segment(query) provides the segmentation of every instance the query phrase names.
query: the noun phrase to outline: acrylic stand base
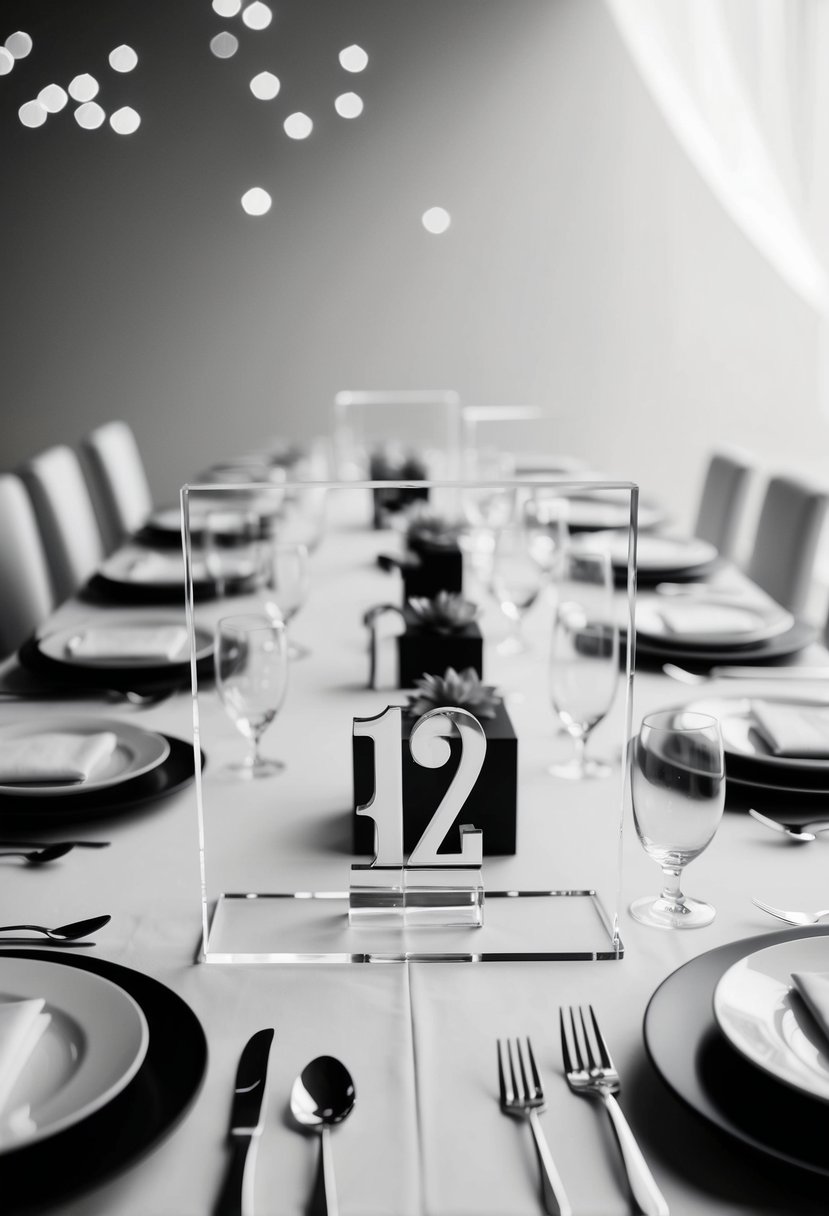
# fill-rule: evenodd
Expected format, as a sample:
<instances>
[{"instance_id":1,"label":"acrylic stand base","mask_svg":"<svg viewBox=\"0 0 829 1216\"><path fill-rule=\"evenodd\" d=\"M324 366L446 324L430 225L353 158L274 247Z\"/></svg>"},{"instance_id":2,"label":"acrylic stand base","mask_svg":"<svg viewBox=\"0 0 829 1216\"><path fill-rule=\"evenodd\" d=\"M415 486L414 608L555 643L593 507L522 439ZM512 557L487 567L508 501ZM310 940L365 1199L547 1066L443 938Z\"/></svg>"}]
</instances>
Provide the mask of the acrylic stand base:
<instances>
[{"instance_id":1,"label":"acrylic stand base","mask_svg":"<svg viewBox=\"0 0 829 1216\"><path fill-rule=\"evenodd\" d=\"M306 891L259 893L226 893L219 896L213 908L201 961L222 964L341 963L460 961L471 962L537 960L614 960L623 957L623 946L595 889L486 892L486 922L472 933L468 927L403 926L351 924L349 918L349 891Z\"/></svg>"},{"instance_id":2,"label":"acrylic stand base","mask_svg":"<svg viewBox=\"0 0 829 1216\"><path fill-rule=\"evenodd\" d=\"M348 914L351 927L375 928L458 927L479 928L483 925L484 909L484 890L481 866L427 867L352 865Z\"/></svg>"}]
</instances>

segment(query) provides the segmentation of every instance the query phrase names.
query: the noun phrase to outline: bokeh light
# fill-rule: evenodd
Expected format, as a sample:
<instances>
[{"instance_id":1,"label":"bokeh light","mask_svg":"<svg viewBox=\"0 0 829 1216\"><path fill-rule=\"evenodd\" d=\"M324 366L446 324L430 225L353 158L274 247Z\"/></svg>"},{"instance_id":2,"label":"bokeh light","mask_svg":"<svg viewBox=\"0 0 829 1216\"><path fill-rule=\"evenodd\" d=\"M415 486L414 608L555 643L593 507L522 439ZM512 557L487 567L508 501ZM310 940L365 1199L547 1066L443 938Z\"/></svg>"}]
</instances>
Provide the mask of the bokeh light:
<instances>
[{"instance_id":1,"label":"bokeh light","mask_svg":"<svg viewBox=\"0 0 829 1216\"><path fill-rule=\"evenodd\" d=\"M272 201L270 194L262 188L255 187L248 190L241 198L241 204L244 211L251 216L260 216L265 214L271 209Z\"/></svg>"},{"instance_id":2,"label":"bokeh light","mask_svg":"<svg viewBox=\"0 0 829 1216\"><path fill-rule=\"evenodd\" d=\"M261 100L271 100L277 96L281 87L279 79L272 73L268 71L262 71L252 78L250 82L250 89L254 96Z\"/></svg>"},{"instance_id":3,"label":"bokeh light","mask_svg":"<svg viewBox=\"0 0 829 1216\"><path fill-rule=\"evenodd\" d=\"M76 101L81 102L91 101L97 94L99 90L99 86L97 80L88 73L76 75L68 86L68 91L71 98Z\"/></svg>"},{"instance_id":4,"label":"bokeh light","mask_svg":"<svg viewBox=\"0 0 829 1216\"><path fill-rule=\"evenodd\" d=\"M140 116L132 107L126 106L117 110L111 114L109 121L112 128L116 133L123 135L128 135L133 133L139 126L141 121Z\"/></svg>"},{"instance_id":5,"label":"bokeh light","mask_svg":"<svg viewBox=\"0 0 829 1216\"><path fill-rule=\"evenodd\" d=\"M25 126L31 128L35 128L41 126L45 122L48 115L46 110L38 100L31 100L20 106L18 113L20 122Z\"/></svg>"},{"instance_id":6,"label":"bokeh light","mask_svg":"<svg viewBox=\"0 0 829 1216\"><path fill-rule=\"evenodd\" d=\"M5 41L5 48L15 60L25 58L31 52L33 45L33 41L29 34L22 31L16 31L7 37Z\"/></svg>"},{"instance_id":7,"label":"bokeh light","mask_svg":"<svg viewBox=\"0 0 829 1216\"><path fill-rule=\"evenodd\" d=\"M138 62L138 56L134 49L124 43L114 49L109 56L109 62L111 67L117 72L124 73L132 71L136 66Z\"/></svg>"},{"instance_id":8,"label":"bokeh light","mask_svg":"<svg viewBox=\"0 0 829 1216\"><path fill-rule=\"evenodd\" d=\"M361 98L355 92L347 92L336 97L334 104L337 112L342 118L352 119L357 117L363 112L364 104Z\"/></svg>"},{"instance_id":9,"label":"bokeh light","mask_svg":"<svg viewBox=\"0 0 829 1216\"><path fill-rule=\"evenodd\" d=\"M93 101L82 104L75 111L74 115L78 125L84 129L91 130L99 128L105 120L105 112L99 104Z\"/></svg>"},{"instance_id":10,"label":"bokeh light","mask_svg":"<svg viewBox=\"0 0 829 1216\"><path fill-rule=\"evenodd\" d=\"M210 42L210 49L214 56L221 59L226 59L232 57L238 49L239 43L237 38L232 34L226 31L223 31L212 38Z\"/></svg>"},{"instance_id":11,"label":"bokeh light","mask_svg":"<svg viewBox=\"0 0 829 1216\"><path fill-rule=\"evenodd\" d=\"M283 126L286 134L291 138L297 140L302 140L307 138L311 133L313 129L313 123L309 116L302 112L294 112L285 119Z\"/></svg>"},{"instance_id":12,"label":"bokeh light","mask_svg":"<svg viewBox=\"0 0 829 1216\"><path fill-rule=\"evenodd\" d=\"M63 109L67 103L68 99L67 92L59 85L53 83L44 87L38 94L37 99L43 107L49 113L56 113Z\"/></svg>"},{"instance_id":13,"label":"bokeh light","mask_svg":"<svg viewBox=\"0 0 829 1216\"><path fill-rule=\"evenodd\" d=\"M262 0L254 0L254 2L247 6L242 13L242 21L248 28L259 31L268 27L271 23L273 14L269 6L262 2Z\"/></svg>"},{"instance_id":14,"label":"bokeh light","mask_svg":"<svg viewBox=\"0 0 829 1216\"><path fill-rule=\"evenodd\" d=\"M240 11L242 6L242 0L212 0L212 9L221 17L226 18L230 18L237 15Z\"/></svg>"},{"instance_id":15,"label":"bokeh light","mask_svg":"<svg viewBox=\"0 0 829 1216\"><path fill-rule=\"evenodd\" d=\"M8 74L13 69L14 63L14 58L8 50L4 47L0 47L0 75Z\"/></svg>"},{"instance_id":16,"label":"bokeh light","mask_svg":"<svg viewBox=\"0 0 829 1216\"><path fill-rule=\"evenodd\" d=\"M451 217L448 211L442 207L433 207L426 210L422 216L422 223L427 232L437 235L445 233L451 224Z\"/></svg>"},{"instance_id":17,"label":"bokeh light","mask_svg":"<svg viewBox=\"0 0 829 1216\"><path fill-rule=\"evenodd\" d=\"M353 44L340 51L339 56L339 61L344 70L354 73L362 72L368 64L368 56L365 50L357 44Z\"/></svg>"}]
</instances>

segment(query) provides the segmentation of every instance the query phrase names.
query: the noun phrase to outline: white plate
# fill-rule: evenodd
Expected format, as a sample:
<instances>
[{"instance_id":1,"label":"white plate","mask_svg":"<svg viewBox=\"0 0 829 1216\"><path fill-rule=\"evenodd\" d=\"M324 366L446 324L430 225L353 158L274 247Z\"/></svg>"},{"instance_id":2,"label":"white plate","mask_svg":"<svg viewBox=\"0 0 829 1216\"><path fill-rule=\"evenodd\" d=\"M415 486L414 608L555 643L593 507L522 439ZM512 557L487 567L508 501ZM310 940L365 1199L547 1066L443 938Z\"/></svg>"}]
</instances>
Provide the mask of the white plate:
<instances>
[{"instance_id":1,"label":"white plate","mask_svg":"<svg viewBox=\"0 0 829 1216\"><path fill-rule=\"evenodd\" d=\"M731 604L716 596L707 599L701 594L691 598L677 597L656 603L642 599L637 607L636 620L636 633L646 638L679 642L683 644L709 646L759 642L776 636L792 628L795 620L790 613L774 604Z\"/></svg>"},{"instance_id":2,"label":"white plate","mask_svg":"<svg viewBox=\"0 0 829 1216\"><path fill-rule=\"evenodd\" d=\"M144 548L123 548L106 560L100 568L100 573L108 580L130 586L160 586L173 588L184 584L184 556L176 550L156 550ZM242 579L251 577L258 568L248 546L248 552L223 551L221 561L222 576L227 579ZM203 559L194 556L192 565L193 579L196 584L211 583L215 581L208 572Z\"/></svg>"},{"instance_id":3,"label":"white plate","mask_svg":"<svg viewBox=\"0 0 829 1216\"><path fill-rule=\"evenodd\" d=\"M745 957L730 967L721 978L714 992L714 1015L723 1033L735 1049L757 1067L794 1088L829 1102L829 1044L809 1014L806 1018L803 1003L793 1001L792 973L802 971L829 972L829 938L811 937L782 942Z\"/></svg>"},{"instance_id":4,"label":"white plate","mask_svg":"<svg viewBox=\"0 0 829 1216\"><path fill-rule=\"evenodd\" d=\"M0 1152L7 1152L53 1135L85 1118L115 1097L136 1074L146 1054L150 1037L145 1016L133 998L111 982L87 971L46 960L0 957L0 1001L40 997L52 1019L15 1084L0 1118ZM17 1113L11 1124L8 1116L28 1104L28 1117Z\"/></svg>"},{"instance_id":5,"label":"white plate","mask_svg":"<svg viewBox=\"0 0 829 1216\"><path fill-rule=\"evenodd\" d=\"M571 528L587 530L626 529L630 522L630 508L628 492L622 492L614 499L609 492L604 498L598 491L595 496L567 496L567 522ZM654 527L663 521L664 515L660 509L640 501L638 515L639 529ZM627 549L627 537L625 532L619 536L619 540L624 542L625 554Z\"/></svg>"},{"instance_id":6,"label":"white plate","mask_svg":"<svg viewBox=\"0 0 829 1216\"><path fill-rule=\"evenodd\" d=\"M74 656L71 651L71 642L88 628L100 632L108 627L102 618L80 621L39 637L37 645L43 655L55 661L85 668L135 668L175 666L186 664L189 660L189 650L186 640L180 652L171 658L165 658L159 655L151 658L121 656L97 659L92 657ZM113 613L109 618L112 628L120 633L124 630L144 631L157 626L182 626L182 618L171 617L161 618ZM212 651L212 636L203 631L197 630L197 661L207 657Z\"/></svg>"},{"instance_id":7,"label":"white plate","mask_svg":"<svg viewBox=\"0 0 829 1216\"><path fill-rule=\"evenodd\" d=\"M708 565L719 556L715 546L699 538L691 537L674 537L640 533L637 542L637 567L639 571L654 574L662 572L678 572ZM602 540L607 542L613 566L626 568L628 557L628 539L626 533L610 532L602 536ZM645 526L640 515L640 527Z\"/></svg>"},{"instance_id":8,"label":"white plate","mask_svg":"<svg viewBox=\"0 0 829 1216\"><path fill-rule=\"evenodd\" d=\"M725 752L753 761L772 770L782 770L793 774L800 770L814 772L829 771L829 759L777 756L772 754L756 726L752 708L753 701L758 700L783 705L827 708L828 704L826 697L791 696L769 695L759 691L754 698L742 697L705 699L686 705L686 709L708 714L719 719Z\"/></svg>"},{"instance_id":9,"label":"white plate","mask_svg":"<svg viewBox=\"0 0 829 1216\"><path fill-rule=\"evenodd\" d=\"M170 744L164 736L116 719L92 719L76 716L65 715L60 717L41 718L0 728L0 742L28 739L49 732L64 732L86 735L108 731L116 734L117 740L114 751L105 764L85 781L62 784L0 784L0 794L17 796L58 797L69 793L76 794L115 785L148 772L162 764L170 754Z\"/></svg>"}]
</instances>

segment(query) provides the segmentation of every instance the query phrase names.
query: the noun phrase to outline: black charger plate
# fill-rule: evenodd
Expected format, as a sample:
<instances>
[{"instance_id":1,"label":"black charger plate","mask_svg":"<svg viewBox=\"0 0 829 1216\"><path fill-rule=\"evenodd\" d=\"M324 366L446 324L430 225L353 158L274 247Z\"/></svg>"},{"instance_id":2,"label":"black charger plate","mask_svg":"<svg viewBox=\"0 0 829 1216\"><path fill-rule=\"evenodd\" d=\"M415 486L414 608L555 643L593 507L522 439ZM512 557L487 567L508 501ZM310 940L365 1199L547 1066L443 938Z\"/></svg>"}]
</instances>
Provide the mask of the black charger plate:
<instances>
[{"instance_id":1,"label":"black charger plate","mask_svg":"<svg viewBox=\"0 0 829 1216\"><path fill-rule=\"evenodd\" d=\"M651 665L660 665L665 662L675 662L692 669L706 669L716 665L730 665L744 663L756 664L790 656L804 649L818 638L818 629L804 621L796 621L789 630L758 642L724 646L685 646L675 639L658 640L637 635L636 646L637 663L641 658Z\"/></svg>"},{"instance_id":2,"label":"black charger plate","mask_svg":"<svg viewBox=\"0 0 829 1216\"><path fill-rule=\"evenodd\" d=\"M131 996L143 1010L150 1030L147 1054L134 1079L107 1105L68 1129L42 1141L0 1156L0 1192L3 1212L8 1216L42 1211L45 1205L57 1203L110 1179L138 1159L173 1131L198 1094L206 1071L208 1051L204 1031L196 1015L178 995L157 980L132 969L97 958L38 950L0 951L3 956L29 958L90 971L116 984Z\"/></svg>"},{"instance_id":3,"label":"black charger plate","mask_svg":"<svg viewBox=\"0 0 829 1216\"><path fill-rule=\"evenodd\" d=\"M730 1046L714 1020L713 995L718 981L730 966L749 954L794 937L829 935L829 928L819 927L754 936L721 946L696 957L668 976L652 995L644 1017L644 1041L651 1062L666 1085L690 1108L727 1135L762 1153L829 1179L829 1139L826 1134L827 1104L795 1090L756 1068Z\"/></svg>"},{"instance_id":4,"label":"black charger plate","mask_svg":"<svg viewBox=\"0 0 829 1216\"><path fill-rule=\"evenodd\" d=\"M165 582L140 582L114 578L102 573L97 573L90 578L82 592L82 597L87 601L98 604L149 605L184 605L185 600L184 585ZM193 585L194 600L200 602L215 600L220 596L219 585L214 579L196 580ZM226 596L241 595L256 589L256 576L225 580L221 595Z\"/></svg>"},{"instance_id":5,"label":"black charger plate","mask_svg":"<svg viewBox=\"0 0 829 1216\"><path fill-rule=\"evenodd\" d=\"M29 671L52 683L87 688L115 689L125 691L150 692L185 689L191 686L189 657L179 662L150 664L86 663L75 660L63 660L44 653L36 635L24 642L17 655L20 664ZM196 662L199 685L212 681L214 673L212 636L207 630L196 628L197 650L205 652Z\"/></svg>"},{"instance_id":6,"label":"black charger plate","mask_svg":"<svg viewBox=\"0 0 829 1216\"><path fill-rule=\"evenodd\" d=\"M68 791L59 798L53 796L43 797L0 793L0 823L10 819L31 825L32 821L69 823L112 814L118 814L168 797L184 788L194 780L195 775L193 743L172 736L163 735L170 745L170 753L164 761L150 772L129 778L118 784L84 792L80 789ZM202 769L205 763L204 753L201 753Z\"/></svg>"}]
</instances>

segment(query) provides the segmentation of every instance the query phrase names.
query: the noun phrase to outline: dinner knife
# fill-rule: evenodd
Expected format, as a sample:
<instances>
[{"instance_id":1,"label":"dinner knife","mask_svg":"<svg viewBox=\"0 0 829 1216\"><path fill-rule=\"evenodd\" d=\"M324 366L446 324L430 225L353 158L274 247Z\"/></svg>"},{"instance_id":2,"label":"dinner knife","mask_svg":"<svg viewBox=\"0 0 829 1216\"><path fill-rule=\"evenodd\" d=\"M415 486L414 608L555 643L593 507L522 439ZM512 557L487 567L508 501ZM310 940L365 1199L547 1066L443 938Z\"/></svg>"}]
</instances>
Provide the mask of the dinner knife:
<instances>
[{"instance_id":1,"label":"dinner knife","mask_svg":"<svg viewBox=\"0 0 829 1216\"><path fill-rule=\"evenodd\" d=\"M829 667L774 667L752 666L715 666L710 669L707 674L711 678L739 678L778 679L794 681L803 680L808 681L812 680L825 681L829 680Z\"/></svg>"},{"instance_id":2,"label":"dinner knife","mask_svg":"<svg viewBox=\"0 0 829 1216\"><path fill-rule=\"evenodd\" d=\"M269 1054L274 1035L272 1027L256 1032L245 1045L238 1064L228 1137L231 1150L231 1158L220 1194L214 1210L214 1216L253 1216L253 1184L255 1164L255 1148L263 1128L263 1109L267 1080Z\"/></svg>"}]
</instances>

